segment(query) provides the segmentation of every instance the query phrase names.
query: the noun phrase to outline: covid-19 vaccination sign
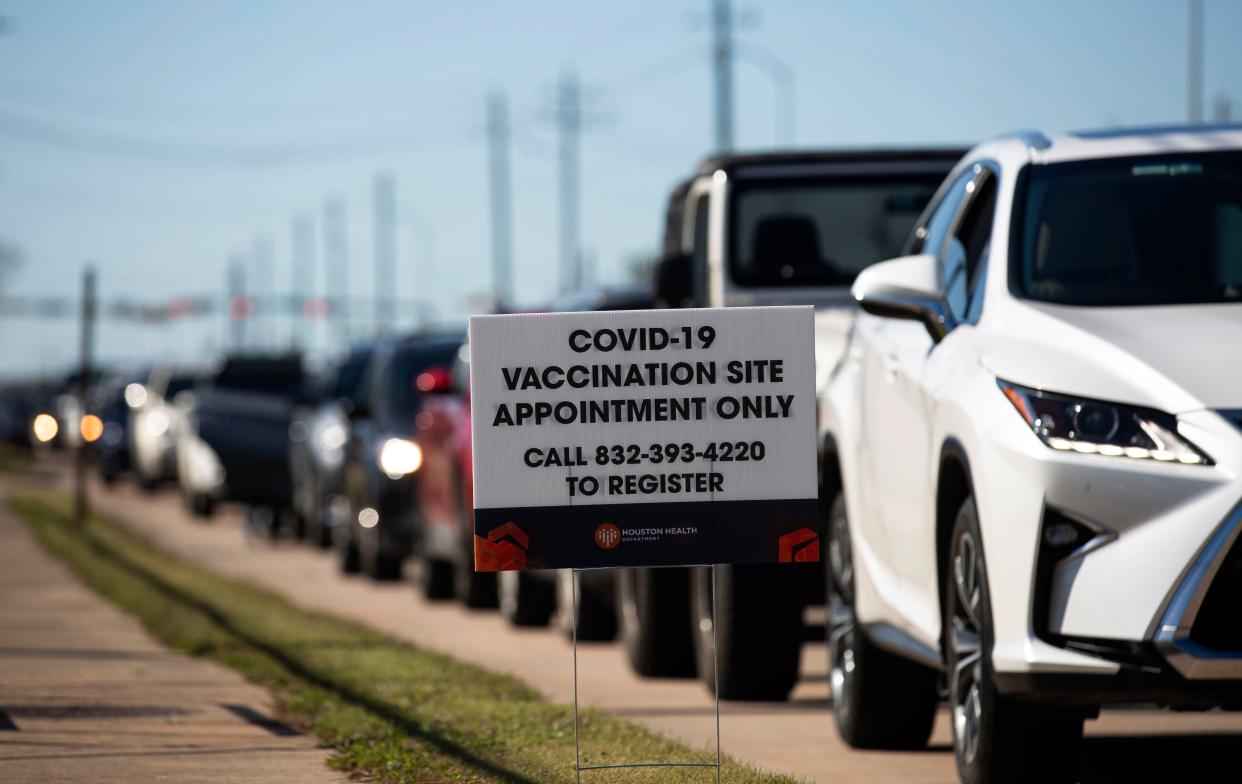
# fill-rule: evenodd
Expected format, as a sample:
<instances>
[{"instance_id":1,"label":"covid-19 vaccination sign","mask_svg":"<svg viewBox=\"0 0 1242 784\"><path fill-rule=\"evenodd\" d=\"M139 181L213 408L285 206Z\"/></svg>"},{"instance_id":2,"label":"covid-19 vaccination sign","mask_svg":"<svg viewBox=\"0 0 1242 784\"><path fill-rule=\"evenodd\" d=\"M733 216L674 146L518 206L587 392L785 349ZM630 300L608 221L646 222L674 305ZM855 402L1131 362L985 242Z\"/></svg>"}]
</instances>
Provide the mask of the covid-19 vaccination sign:
<instances>
[{"instance_id":1,"label":"covid-19 vaccination sign","mask_svg":"<svg viewBox=\"0 0 1242 784\"><path fill-rule=\"evenodd\" d=\"M819 557L815 436L813 311L809 306L474 316L470 321L470 378L473 443L476 569L483 571L545 568L817 561Z\"/></svg>"}]
</instances>

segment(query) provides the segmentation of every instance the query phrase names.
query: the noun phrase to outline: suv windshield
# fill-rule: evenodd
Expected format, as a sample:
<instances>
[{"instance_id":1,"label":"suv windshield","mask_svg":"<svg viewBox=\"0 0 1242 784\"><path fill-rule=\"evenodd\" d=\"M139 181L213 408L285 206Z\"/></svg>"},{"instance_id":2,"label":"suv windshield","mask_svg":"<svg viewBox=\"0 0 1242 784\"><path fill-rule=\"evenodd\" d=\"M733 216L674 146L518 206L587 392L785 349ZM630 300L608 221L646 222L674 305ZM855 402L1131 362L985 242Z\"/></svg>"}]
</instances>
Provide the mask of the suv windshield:
<instances>
[{"instance_id":1,"label":"suv windshield","mask_svg":"<svg viewBox=\"0 0 1242 784\"><path fill-rule=\"evenodd\" d=\"M1233 302L1242 300L1242 154L1235 152L1107 159L1030 167L1019 227L1015 281L1020 294L1033 300L1070 305L1105 306Z\"/></svg>"},{"instance_id":2,"label":"suv windshield","mask_svg":"<svg viewBox=\"0 0 1242 784\"><path fill-rule=\"evenodd\" d=\"M810 179L737 180L733 194L729 259L733 280L743 286L847 286L865 266L898 255L917 219L943 178L943 172L933 174L893 177Z\"/></svg>"}]
</instances>

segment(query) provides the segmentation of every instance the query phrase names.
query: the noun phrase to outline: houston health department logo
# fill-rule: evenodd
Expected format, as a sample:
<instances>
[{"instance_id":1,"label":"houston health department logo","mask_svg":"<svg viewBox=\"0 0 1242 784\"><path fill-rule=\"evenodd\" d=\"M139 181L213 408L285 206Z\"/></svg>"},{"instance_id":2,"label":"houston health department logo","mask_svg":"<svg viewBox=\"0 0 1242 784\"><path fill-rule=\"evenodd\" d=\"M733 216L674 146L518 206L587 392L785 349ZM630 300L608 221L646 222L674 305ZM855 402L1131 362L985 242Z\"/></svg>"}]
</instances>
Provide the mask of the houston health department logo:
<instances>
[{"instance_id":1,"label":"houston health department logo","mask_svg":"<svg viewBox=\"0 0 1242 784\"><path fill-rule=\"evenodd\" d=\"M604 550L611 550L615 548L620 544L622 536L619 527L610 523L604 523L597 527L594 533L594 539L597 546Z\"/></svg>"}]
</instances>

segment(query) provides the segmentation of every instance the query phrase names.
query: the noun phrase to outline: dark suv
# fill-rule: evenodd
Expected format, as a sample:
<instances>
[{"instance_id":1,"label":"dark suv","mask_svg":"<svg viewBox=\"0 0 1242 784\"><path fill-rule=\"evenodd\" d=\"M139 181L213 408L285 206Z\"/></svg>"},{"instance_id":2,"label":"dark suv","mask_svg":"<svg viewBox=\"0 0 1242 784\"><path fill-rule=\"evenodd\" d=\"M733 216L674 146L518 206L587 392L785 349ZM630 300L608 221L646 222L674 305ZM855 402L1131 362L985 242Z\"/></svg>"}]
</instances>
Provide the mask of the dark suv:
<instances>
[{"instance_id":1,"label":"dark suv","mask_svg":"<svg viewBox=\"0 0 1242 784\"><path fill-rule=\"evenodd\" d=\"M422 525L415 474L422 468L423 454L416 440L417 419L425 394L439 392L451 382L448 370L465 340L464 333L424 334L382 341L377 344L349 416L350 429L342 476L343 495L348 499L348 515L343 524L334 527L333 538L340 555L341 570L348 572L362 571L375 579L398 579L404 560L411 552Z\"/></svg>"}]
</instances>

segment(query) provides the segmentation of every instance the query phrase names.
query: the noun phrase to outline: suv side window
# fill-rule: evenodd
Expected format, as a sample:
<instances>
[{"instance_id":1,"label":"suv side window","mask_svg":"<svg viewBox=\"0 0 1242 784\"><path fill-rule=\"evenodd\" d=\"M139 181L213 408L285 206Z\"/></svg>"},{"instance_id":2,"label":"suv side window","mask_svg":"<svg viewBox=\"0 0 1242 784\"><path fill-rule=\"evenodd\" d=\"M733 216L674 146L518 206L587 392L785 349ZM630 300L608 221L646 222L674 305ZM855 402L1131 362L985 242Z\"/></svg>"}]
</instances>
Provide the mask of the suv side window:
<instances>
[{"instance_id":1,"label":"suv side window","mask_svg":"<svg viewBox=\"0 0 1242 784\"><path fill-rule=\"evenodd\" d=\"M954 318L961 322L977 320L982 305L982 280L990 245L997 190L997 179L989 168L976 167L973 172L968 201L945 247L940 263L946 302Z\"/></svg>"},{"instance_id":2,"label":"suv side window","mask_svg":"<svg viewBox=\"0 0 1242 784\"><path fill-rule=\"evenodd\" d=\"M939 256L963 198L966 194L967 183L975 176L973 170L966 170L940 196L923 224L917 227L908 254L929 254Z\"/></svg>"}]
</instances>

